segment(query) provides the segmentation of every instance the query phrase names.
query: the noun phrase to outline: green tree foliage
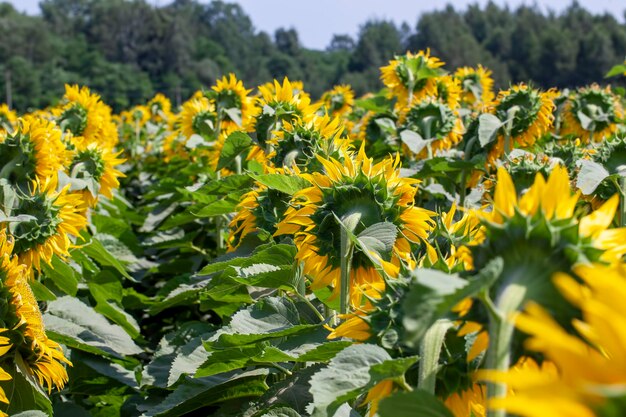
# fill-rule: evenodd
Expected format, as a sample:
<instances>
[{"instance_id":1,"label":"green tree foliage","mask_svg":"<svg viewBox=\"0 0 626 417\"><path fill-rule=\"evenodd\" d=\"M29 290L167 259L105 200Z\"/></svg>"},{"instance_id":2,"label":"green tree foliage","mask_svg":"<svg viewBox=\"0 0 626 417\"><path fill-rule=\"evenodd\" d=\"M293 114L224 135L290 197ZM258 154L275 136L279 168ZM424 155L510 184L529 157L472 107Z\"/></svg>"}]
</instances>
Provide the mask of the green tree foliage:
<instances>
[{"instance_id":1,"label":"green tree foliage","mask_svg":"<svg viewBox=\"0 0 626 417\"><path fill-rule=\"evenodd\" d=\"M10 78L14 108L21 110L46 106L62 95L63 83L82 83L97 91L117 110L146 100L155 91L163 92L178 103L200 88L209 86L215 78L234 71L249 87L286 76L304 81L308 91L317 96L336 83L350 83L360 93L381 88L378 69L397 53L428 48L447 63L449 68L480 63L492 69L497 83L504 88L508 82L530 81L539 86L568 87L602 81L604 75L615 63L623 60L626 49L626 25L610 15L594 15L575 2L561 14L543 13L535 7L523 6L513 10L490 3L483 7L474 5L460 11L451 6L420 16L413 28L405 23L400 26L388 21L367 21L356 39L344 34L335 35L325 51L309 50L300 44L297 31L292 28L280 28L272 36L255 28L250 18L239 5L220 1L176 0L165 6L154 6L143 0L43 0L39 16L27 16L16 11L10 4L0 4L0 89L4 94L6 82Z\"/></svg>"}]
</instances>

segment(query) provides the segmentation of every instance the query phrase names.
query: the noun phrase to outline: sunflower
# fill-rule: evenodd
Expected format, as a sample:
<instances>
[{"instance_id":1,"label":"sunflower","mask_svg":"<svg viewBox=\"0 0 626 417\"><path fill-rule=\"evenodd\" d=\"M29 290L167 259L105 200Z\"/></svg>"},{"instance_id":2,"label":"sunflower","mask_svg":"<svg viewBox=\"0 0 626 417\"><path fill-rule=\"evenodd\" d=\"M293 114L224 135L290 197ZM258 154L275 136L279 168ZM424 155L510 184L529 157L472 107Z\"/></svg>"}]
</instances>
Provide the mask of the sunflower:
<instances>
[{"instance_id":1,"label":"sunflower","mask_svg":"<svg viewBox=\"0 0 626 417\"><path fill-rule=\"evenodd\" d=\"M427 237L432 227L434 213L413 205L417 180L399 177L399 159L388 158L374 165L361 148L354 160L347 158L341 162L331 158L327 159L317 156L324 169L325 173L299 174L313 185L294 194L291 207L287 209L275 235L293 235L297 250L296 258L303 263L303 271L311 280L311 288L315 290L330 286L334 297L340 294L339 282L340 278L341 227L336 219L358 218L358 224L354 230L355 235L378 223L387 222L394 225L399 233L390 252L384 259L371 253L355 252L350 267L351 305L358 309L362 303L362 293L359 288L369 285L384 285L384 281L374 262L378 262L387 275L397 278L402 263L411 267L416 265L411 253L411 243L417 244Z\"/></svg>"},{"instance_id":2,"label":"sunflower","mask_svg":"<svg viewBox=\"0 0 626 417\"><path fill-rule=\"evenodd\" d=\"M439 151L449 149L460 141L464 131L463 123L457 113L444 103L435 99L429 98L421 101L416 101L402 112L399 122L402 130L408 130L417 133L420 137L429 142L424 142L426 146L408 147L410 151L416 153L418 158L423 159L434 155Z\"/></svg>"},{"instance_id":3,"label":"sunflower","mask_svg":"<svg viewBox=\"0 0 626 417\"><path fill-rule=\"evenodd\" d=\"M63 100L64 104L54 109L53 113L62 129L70 132L74 136L82 136L89 142L97 143L101 146L105 147L112 148L118 143L118 132L115 123L113 122L110 108L100 100L100 96L91 92L87 87L65 85L66 90Z\"/></svg>"},{"instance_id":4,"label":"sunflower","mask_svg":"<svg viewBox=\"0 0 626 417\"><path fill-rule=\"evenodd\" d=\"M489 297L493 297L490 307L489 339L490 343L486 360L490 367L501 371L507 369L513 358L509 348L514 332L511 324L504 319L524 307L527 302L533 301L554 312L556 320L563 322L571 319L573 312L551 282L550 277L557 272L570 272L578 262L597 262L618 263L626 252L626 228L610 229L618 204L618 195L613 196L597 210L581 218L574 213L580 193L572 193L567 170L558 164L553 169L547 180L538 172L533 185L519 198L510 174L501 166L498 171L492 211L488 213L478 212L485 230L484 240L471 247L475 270L480 271L496 259L500 259L502 267L489 292ZM490 390L490 397L499 397L506 393L506 387L496 382Z\"/></svg>"},{"instance_id":5,"label":"sunflower","mask_svg":"<svg viewBox=\"0 0 626 417\"><path fill-rule=\"evenodd\" d=\"M462 92L459 80L449 75L437 77L435 80L436 84L436 91L435 96L444 103L452 110L459 108Z\"/></svg>"},{"instance_id":6,"label":"sunflower","mask_svg":"<svg viewBox=\"0 0 626 417\"><path fill-rule=\"evenodd\" d=\"M188 138L195 134L210 138L215 135L217 116L215 112L215 106L210 102L208 98L202 96L198 98L193 98L183 104L181 112L179 116L179 121L180 129L184 136Z\"/></svg>"},{"instance_id":7,"label":"sunflower","mask_svg":"<svg viewBox=\"0 0 626 417\"><path fill-rule=\"evenodd\" d=\"M619 119L624 117L623 110L620 103L619 97L613 94L609 85L604 90L595 84L591 86L578 89L570 98L567 102L563 114L563 124L560 134L565 135L570 134L582 139L586 143L591 142L599 142L617 132Z\"/></svg>"},{"instance_id":8,"label":"sunflower","mask_svg":"<svg viewBox=\"0 0 626 417\"><path fill-rule=\"evenodd\" d=\"M0 131L10 131L15 125L17 121L17 117L16 113L12 110L5 104L0 104Z\"/></svg>"},{"instance_id":9,"label":"sunflower","mask_svg":"<svg viewBox=\"0 0 626 417\"><path fill-rule=\"evenodd\" d=\"M552 126L554 119L553 111L555 107L553 100L556 93L552 91L543 92L534 89L524 84L518 84L505 91L501 90L492 106L492 112L502 121L508 120L510 147L514 144L523 148L532 146L535 142L548 132ZM488 163L493 164L497 158L501 156L503 152L507 152L511 149L505 149L505 138L504 134L499 134L488 156Z\"/></svg>"},{"instance_id":10,"label":"sunflower","mask_svg":"<svg viewBox=\"0 0 626 417\"><path fill-rule=\"evenodd\" d=\"M462 90L462 102L473 108L479 109L490 104L494 98L493 87L494 80L491 77L491 71L479 65L477 68L463 67L457 69L454 76L460 83Z\"/></svg>"},{"instance_id":11,"label":"sunflower","mask_svg":"<svg viewBox=\"0 0 626 417\"><path fill-rule=\"evenodd\" d=\"M42 386L46 386L50 393L54 385L61 390L67 381L68 377L63 363L71 365L64 355L59 344L49 339L46 335L42 317L36 300L28 283L28 271L25 265L18 263L18 258L12 255L14 240L6 234L6 230L1 230L0 235L0 275L2 279L3 289L8 292L9 304L8 314L2 318L5 323L11 323L11 329L2 329L2 333L7 336L0 336L0 350L3 355L14 347L23 358L28 368L37 379ZM0 371L0 380L6 380L8 374Z\"/></svg>"},{"instance_id":12,"label":"sunflower","mask_svg":"<svg viewBox=\"0 0 626 417\"><path fill-rule=\"evenodd\" d=\"M254 117L253 122L253 128L256 133L256 138L260 146L266 147L267 141L271 139L273 131L278 131L284 122L293 122L298 119L309 117L315 114L321 104L312 104L309 96L294 89L290 81L285 76L282 85L274 79L273 89L264 86L258 87L262 97L257 98L257 113Z\"/></svg>"},{"instance_id":13,"label":"sunflower","mask_svg":"<svg viewBox=\"0 0 626 417\"><path fill-rule=\"evenodd\" d=\"M242 81L237 79L232 72L228 76L224 76L221 80L217 80L216 85L212 87L213 93L212 97L214 101L221 120L221 130L232 132L233 130L242 129L247 130L252 114L253 106L251 98L248 96L251 90L246 90Z\"/></svg>"},{"instance_id":14,"label":"sunflower","mask_svg":"<svg viewBox=\"0 0 626 417\"><path fill-rule=\"evenodd\" d=\"M437 58L430 56L430 50L420 51L416 54L409 52L401 56L396 56L394 60L391 60L387 66L381 67L381 78L385 86L390 90L388 94L390 98L396 97L398 106L401 108L411 104L415 100L420 100L429 96L435 96L437 91L436 82L436 77L442 75L440 68L445 64Z\"/></svg>"},{"instance_id":15,"label":"sunflower","mask_svg":"<svg viewBox=\"0 0 626 417\"><path fill-rule=\"evenodd\" d=\"M452 413L456 417L486 417L486 409L485 405L486 401L486 387L481 384L475 383L467 389L460 392L456 392L447 397L444 402L446 406Z\"/></svg>"},{"instance_id":16,"label":"sunflower","mask_svg":"<svg viewBox=\"0 0 626 417\"><path fill-rule=\"evenodd\" d=\"M422 260L420 266L440 269L448 272L473 269L473 260L469 246L474 242L483 240L483 230L479 219L473 211L465 211L459 219L455 221L459 210L454 203L448 212L443 212L436 218L436 226L430 237L425 243L426 255Z\"/></svg>"},{"instance_id":17,"label":"sunflower","mask_svg":"<svg viewBox=\"0 0 626 417\"><path fill-rule=\"evenodd\" d=\"M24 119L20 119L15 130L11 133L0 133L0 177L8 180L11 184L16 185L25 191L29 187L32 181L49 182L55 187L58 177L58 172L62 170L67 161L68 153L61 139L62 132L53 122L34 117Z\"/></svg>"},{"instance_id":18,"label":"sunflower","mask_svg":"<svg viewBox=\"0 0 626 417\"><path fill-rule=\"evenodd\" d=\"M325 158L332 157L339 160L349 153L349 140L343 136L344 129L340 119L330 117L326 115L322 116L313 115L308 117L296 119L292 122L284 122L280 130L274 132L274 136L268 142L272 150L267 156L267 160L274 168L292 168L297 167L298 171L309 172L318 171L323 168L315 155L319 155Z\"/></svg>"},{"instance_id":19,"label":"sunflower","mask_svg":"<svg viewBox=\"0 0 626 417\"><path fill-rule=\"evenodd\" d=\"M97 204L99 194L111 199L113 189L120 188L118 178L125 176L119 171L115 167L125 161L118 158L121 152L115 153L106 148L101 148L95 143L91 143L87 144L79 138L75 138L73 142L76 148L68 168L69 175L73 178L81 180L85 183L85 187L82 191L82 197L89 207L93 207Z\"/></svg>"},{"instance_id":20,"label":"sunflower","mask_svg":"<svg viewBox=\"0 0 626 417\"><path fill-rule=\"evenodd\" d=\"M527 349L539 353L550 362L550 369L540 369L536 366L523 369L496 372L488 370L482 373L483 379L506 383L513 389L514 395L490 400L488 407L502 409L523 417L532 417L565 415L575 417L591 417L607 415L624 415L626 408L623 398L626 394L626 320L626 312L623 301L626 296L626 266L622 264L614 266L594 264L579 264L573 271L583 282L562 273L556 274L553 279L560 292L582 312L582 319L576 319L571 323L576 332L568 331L555 321L545 309L534 303L527 306L524 312L514 317L516 327L530 336L525 345Z\"/></svg>"},{"instance_id":21,"label":"sunflower","mask_svg":"<svg viewBox=\"0 0 626 417\"><path fill-rule=\"evenodd\" d=\"M351 110L354 103L354 92L349 85L338 85L331 90L324 93L321 98L321 103L326 110L326 112L332 116L339 116L347 114Z\"/></svg>"},{"instance_id":22,"label":"sunflower","mask_svg":"<svg viewBox=\"0 0 626 417\"><path fill-rule=\"evenodd\" d=\"M367 417L373 417L377 415L379 404L382 399L386 398L391 395L394 390L394 384L393 380L387 379L380 382L370 389L367 394L365 399L363 400L363 404L369 404L369 409Z\"/></svg>"},{"instance_id":23,"label":"sunflower","mask_svg":"<svg viewBox=\"0 0 626 417\"><path fill-rule=\"evenodd\" d=\"M174 116L171 110L172 106L170 99L161 93L157 93L152 99L150 99L146 105L148 112L150 121L156 124L168 124L172 122L174 118Z\"/></svg>"},{"instance_id":24,"label":"sunflower","mask_svg":"<svg viewBox=\"0 0 626 417\"><path fill-rule=\"evenodd\" d=\"M21 263L39 270L42 260L49 264L54 254L63 258L69 255L68 251L71 246L70 236L78 236L81 229L85 227L87 221L83 214L83 202L80 194L69 193L69 184L57 193L50 183L37 184L30 195L19 193L11 196L6 194L12 192L5 187L1 189L0 200L4 212L10 215L26 215L30 217L19 222L9 222L9 230L15 239L15 252ZM11 203L14 205L9 207L5 206Z\"/></svg>"}]
</instances>

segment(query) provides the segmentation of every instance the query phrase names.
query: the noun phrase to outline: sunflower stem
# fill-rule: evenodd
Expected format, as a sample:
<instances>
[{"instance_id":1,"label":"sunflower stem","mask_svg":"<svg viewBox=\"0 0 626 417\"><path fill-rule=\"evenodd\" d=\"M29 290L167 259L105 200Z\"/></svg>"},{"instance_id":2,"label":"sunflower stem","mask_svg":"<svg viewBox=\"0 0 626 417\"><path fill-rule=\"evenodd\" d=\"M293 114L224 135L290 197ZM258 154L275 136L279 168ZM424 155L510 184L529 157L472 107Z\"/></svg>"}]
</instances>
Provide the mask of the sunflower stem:
<instances>
[{"instance_id":1,"label":"sunflower stem","mask_svg":"<svg viewBox=\"0 0 626 417\"><path fill-rule=\"evenodd\" d=\"M420 359L419 363L418 388L433 394L435 393L436 381L437 374L440 368L439 359L441 351L448 329L452 326L452 321L445 319L440 319L435 322L426 332L419 346L419 353Z\"/></svg>"},{"instance_id":2,"label":"sunflower stem","mask_svg":"<svg viewBox=\"0 0 626 417\"><path fill-rule=\"evenodd\" d=\"M620 216L619 221L620 227L626 227L626 165L622 165L617 168L618 173L621 177L619 181L621 186L618 189L620 193Z\"/></svg>"},{"instance_id":3,"label":"sunflower stem","mask_svg":"<svg viewBox=\"0 0 626 417\"><path fill-rule=\"evenodd\" d=\"M464 208L465 198L466 198L467 178L468 168L463 168L461 176L461 185L460 200L459 205ZM464 161L469 161L473 147L478 138L477 136L473 136L468 142L465 148L464 155Z\"/></svg>"},{"instance_id":4,"label":"sunflower stem","mask_svg":"<svg viewBox=\"0 0 626 417\"><path fill-rule=\"evenodd\" d=\"M514 333L515 327L514 323L510 317L514 312L518 311L526 299L526 290L525 286L511 281L500 293L495 303L492 303L489 296L486 292L482 294L482 298L490 314L489 325L489 345L486 358L486 366L488 370L504 371L508 371L511 364L511 345ZM505 397L507 393L507 385L503 383L488 382L488 399ZM488 417L506 417L506 412L503 408L488 411Z\"/></svg>"},{"instance_id":5,"label":"sunflower stem","mask_svg":"<svg viewBox=\"0 0 626 417\"><path fill-rule=\"evenodd\" d=\"M348 232L344 226L341 229L340 272L340 314L347 314L350 300L350 271L353 253L353 245L349 238Z\"/></svg>"}]
</instances>

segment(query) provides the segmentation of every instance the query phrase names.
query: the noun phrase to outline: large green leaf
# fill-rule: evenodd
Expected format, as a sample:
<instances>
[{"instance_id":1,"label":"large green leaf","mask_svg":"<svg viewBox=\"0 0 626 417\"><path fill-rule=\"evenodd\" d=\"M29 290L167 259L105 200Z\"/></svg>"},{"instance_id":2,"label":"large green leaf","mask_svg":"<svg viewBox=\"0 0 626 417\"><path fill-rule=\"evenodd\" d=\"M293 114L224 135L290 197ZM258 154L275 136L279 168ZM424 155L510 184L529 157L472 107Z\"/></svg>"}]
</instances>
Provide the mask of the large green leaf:
<instances>
[{"instance_id":1,"label":"large green leaf","mask_svg":"<svg viewBox=\"0 0 626 417\"><path fill-rule=\"evenodd\" d=\"M93 309L76 298L65 296L53 301L48 304L48 311L43 316L47 332L53 340L74 348L98 355L122 358L125 355L134 355L144 352L133 341L131 337L120 326L110 323L100 314Z\"/></svg>"},{"instance_id":2,"label":"large green leaf","mask_svg":"<svg viewBox=\"0 0 626 417\"><path fill-rule=\"evenodd\" d=\"M340 352L333 358L328 366L315 374L311 379L311 392L314 398L309 410L313 417L332 417L342 404L354 399L381 381L387 379L400 377L417 361L417 357L394 359L380 346L368 344L351 345Z\"/></svg>"},{"instance_id":3,"label":"large green leaf","mask_svg":"<svg viewBox=\"0 0 626 417\"><path fill-rule=\"evenodd\" d=\"M311 184L301 177L296 175L272 174L248 174L253 178L260 183L272 189L291 195L309 186Z\"/></svg>"},{"instance_id":4,"label":"large green leaf","mask_svg":"<svg viewBox=\"0 0 626 417\"><path fill-rule=\"evenodd\" d=\"M433 395L423 390L415 390L407 393L403 392L396 393L382 400L379 405L378 414L382 417L454 417L451 411L447 409L443 403Z\"/></svg>"},{"instance_id":5,"label":"large green leaf","mask_svg":"<svg viewBox=\"0 0 626 417\"><path fill-rule=\"evenodd\" d=\"M466 280L455 274L448 274L436 270L419 268L414 271L410 289L403 302L403 306L405 314L403 321L406 331L407 338L406 343L412 346L416 347L426 331L439 319L446 317L450 314L453 307L465 298L475 296L481 291L490 287L499 278L503 265L502 258L497 258L489 262L477 275Z\"/></svg>"},{"instance_id":6,"label":"large green leaf","mask_svg":"<svg viewBox=\"0 0 626 417\"><path fill-rule=\"evenodd\" d=\"M219 170L228 166L235 160L235 158L245 151L249 149L252 144L252 139L246 133L237 131L231 134L225 140L218 163L217 168Z\"/></svg>"},{"instance_id":7,"label":"large green leaf","mask_svg":"<svg viewBox=\"0 0 626 417\"><path fill-rule=\"evenodd\" d=\"M143 417L175 417L184 415L198 409L229 400L261 396L267 389L265 382L266 370L257 370L241 373L234 373L202 378L188 379L178 387L160 403L144 411Z\"/></svg>"},{"instance_id":8,"label":"large green leaf","mask_svg":"<svg viewBox=\"0 0 626 417\"><path fill-rule=\"evenodd\" d=\"M78 288L78 284L80 277L76 271L71 266L64 262L56 255L54 255L50 264L42 263L42 269L46 277L51 279L56 286L66 294L75 296Z\"/></svg>"},{"instance_id":9,"label":"large green leaf","mask_svg":"<svg viewBox=\"0 0 626 417\"><path fill-rule=\"evenodd\" d=\"M52 416L52 406L47 395L20 355L15 353L15 364L3 364L3 370L10 374L12 378L7 381L0 381L0 386L4 391L10 402L8 406L4 404L0 405L0 409L11 415L28 410L35 410L43 412L47 416Z\"/></svg>"}]
</instances>

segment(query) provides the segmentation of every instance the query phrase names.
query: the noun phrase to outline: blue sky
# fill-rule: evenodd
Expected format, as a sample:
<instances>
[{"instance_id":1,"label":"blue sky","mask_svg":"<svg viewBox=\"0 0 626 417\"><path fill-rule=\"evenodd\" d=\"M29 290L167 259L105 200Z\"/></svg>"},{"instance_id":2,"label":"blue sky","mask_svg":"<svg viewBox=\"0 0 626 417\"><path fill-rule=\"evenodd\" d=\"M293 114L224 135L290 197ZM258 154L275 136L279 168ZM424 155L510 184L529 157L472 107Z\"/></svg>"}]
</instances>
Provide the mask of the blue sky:
<instances>
[{"instance_id":1,"label":"blue sky","mask_svg":"<svg viewBox=\"0 0 626 417\"><path fill-rule=\"evenodd\" d=\"M360 25L371 18L390 19L398 23L405 21L413 28L420 13L444 8L447 3L451 3L458 9L463 9L469 4L478 3L484 5L489 0L318 0L237 0L251 18L256 28L271 33L279 27L294 28L298 31L301 43L308 48L322 49L326 47L334 34L348 34L355 36L358 32ZM625 0L580 0L579 4L596 13L611 12L623 22L626 5ZM536 4L543 10L561 11L570 4L572 0L494 0L501 5L507 4L513 7L523 4ZM19 10L37 14L39 0L8 0ZM153 4L162 5L168 4L170 0L147 0Z\"/></svg>"}]
</instances>

